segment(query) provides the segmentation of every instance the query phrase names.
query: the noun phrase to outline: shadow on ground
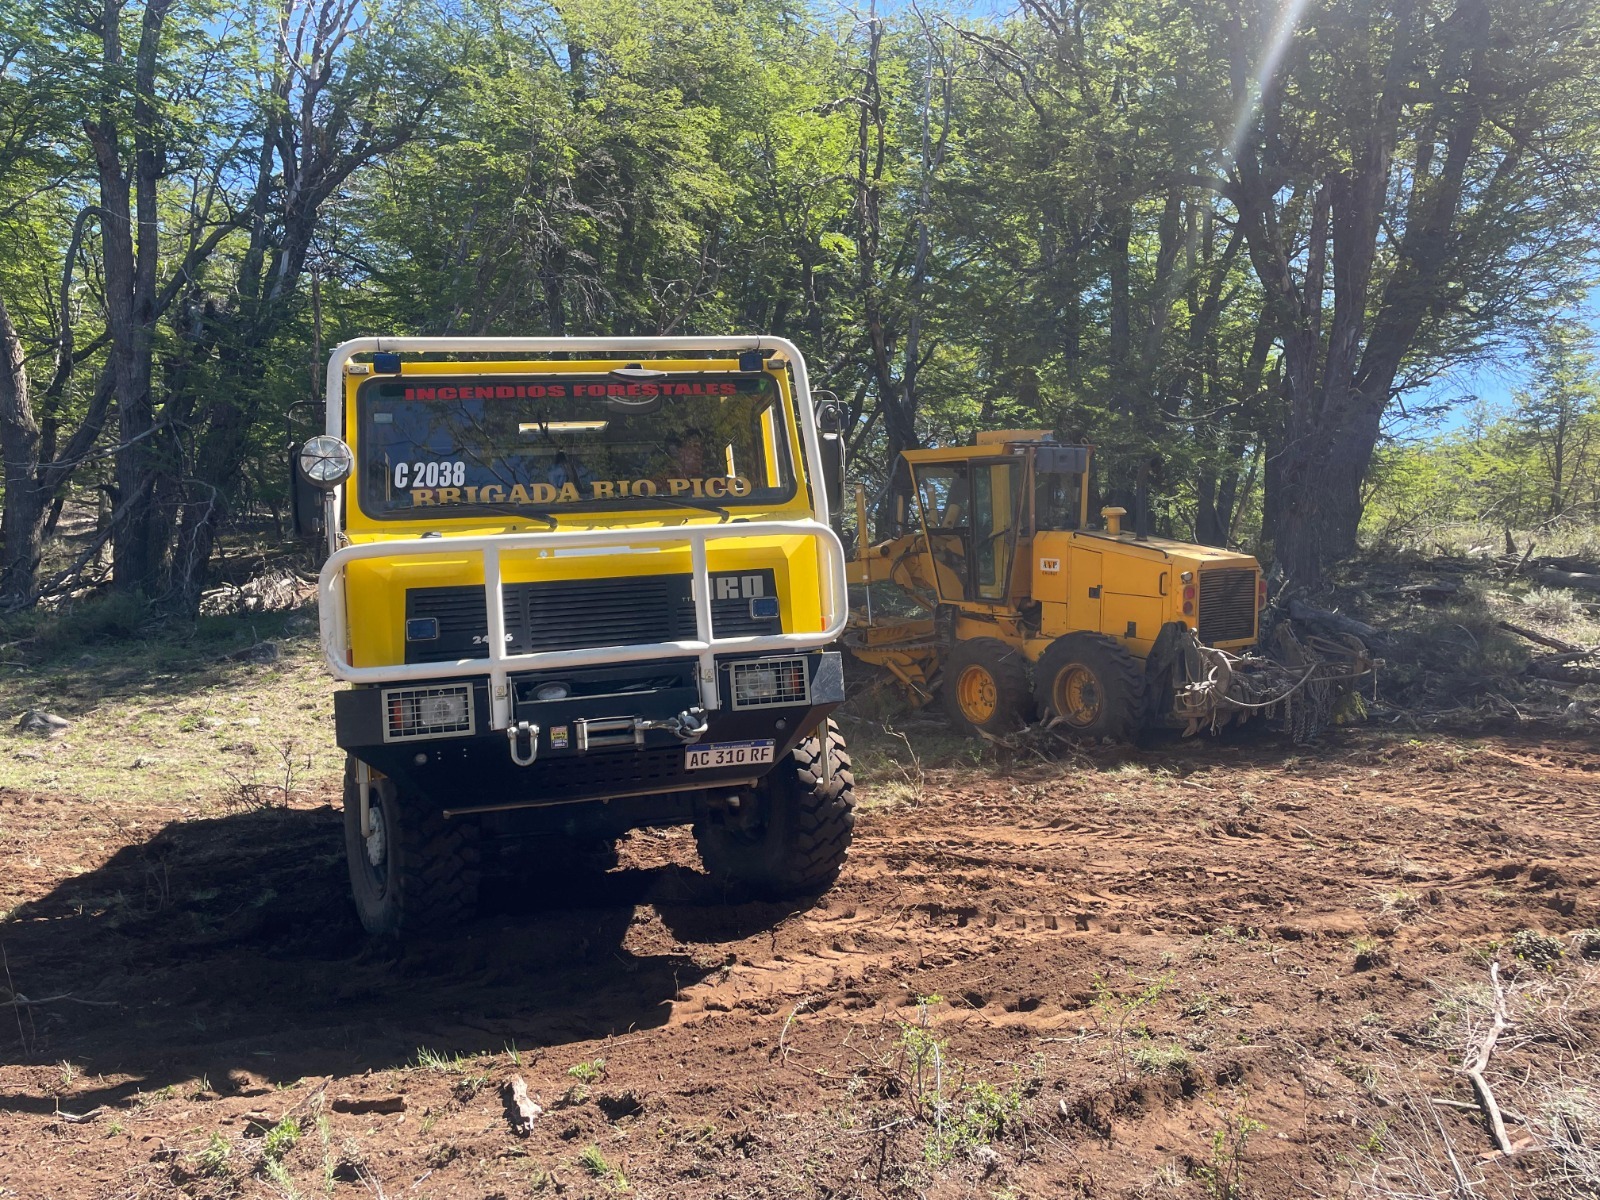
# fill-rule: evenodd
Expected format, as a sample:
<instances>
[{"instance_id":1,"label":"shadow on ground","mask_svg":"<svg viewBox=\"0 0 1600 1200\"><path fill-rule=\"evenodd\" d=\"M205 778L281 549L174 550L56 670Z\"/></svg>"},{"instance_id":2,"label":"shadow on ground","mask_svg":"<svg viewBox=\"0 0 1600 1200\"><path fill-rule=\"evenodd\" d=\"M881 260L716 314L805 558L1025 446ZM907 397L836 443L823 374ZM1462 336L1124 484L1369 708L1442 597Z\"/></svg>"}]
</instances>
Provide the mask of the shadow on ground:
<instances>
[{"instance_id":1,"label":"shadow on ground","mask_svg":"<svg viewBox=\"0 0 1600 1200\"><path fill-rule=\"evenodd\" d=\"M674 995L721 965L714 943L772 927L792 906L727 903L703 874L675 866L621 870L547 869L534 847L522 874L487 886L483 915L450 936L389 948L367 941L348 899L339 810L324 808L264 811L175 823L15 911L0 931L12 989L34 1001L0 1026L0 1058L49 1064L69 1059L84 1075L132 1078L74 1096L84 1108L204 1077L221 1090L245 1075L273 1082L404 1065L422 1047L447 1053L501 1052L509 1043L525 1050L652 1028L666 1022ZM641 904L653 905L668 930L659 953L635 954L623 942ZM52 1111L51 1097L0 1093L0 1110Z\"/></svg>"}]
</instances>

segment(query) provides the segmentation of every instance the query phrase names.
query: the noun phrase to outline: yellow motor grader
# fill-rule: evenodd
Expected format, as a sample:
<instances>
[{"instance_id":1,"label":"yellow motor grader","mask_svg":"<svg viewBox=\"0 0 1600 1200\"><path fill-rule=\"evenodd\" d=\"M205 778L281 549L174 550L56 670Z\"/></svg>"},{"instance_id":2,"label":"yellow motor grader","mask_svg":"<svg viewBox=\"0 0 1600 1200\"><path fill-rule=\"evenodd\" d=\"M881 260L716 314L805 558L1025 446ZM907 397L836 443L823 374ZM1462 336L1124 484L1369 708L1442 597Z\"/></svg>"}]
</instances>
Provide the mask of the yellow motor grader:
<instances>
[{"instance_id":1,"label":"yellow motor grader","mask_svg":"<svg viewBox=\"0 0 1600 1200\"><path fill-rule=\"evenodd\" d=\"M916 512L901 515L901 534L874 544L868 539L864 492L857 488L858 541L847 570L850 583L866 586L865 603L856 603L844 641L856 658L889 671L914 704L940 697L956 725L982 736L1001 737L1039 717L1074 737L1125 740L1149 728L1176 727L1189 734L1252 718L1275 720L1303 742L1329 722L1349 683L1372 669L1364 647L1356 638L1297 637L1289 622L1278 623L1265 655L1258 646L1259 622L1268 592L1258 562L1248 555L1155 537L1124 527L1125 508L1102 508L1103 528L1090 529L1089 481L1092 446L1059 444L1047 431L1013 430L979 433L976 445L906 452Z\"/></svg>"}]
</instances>

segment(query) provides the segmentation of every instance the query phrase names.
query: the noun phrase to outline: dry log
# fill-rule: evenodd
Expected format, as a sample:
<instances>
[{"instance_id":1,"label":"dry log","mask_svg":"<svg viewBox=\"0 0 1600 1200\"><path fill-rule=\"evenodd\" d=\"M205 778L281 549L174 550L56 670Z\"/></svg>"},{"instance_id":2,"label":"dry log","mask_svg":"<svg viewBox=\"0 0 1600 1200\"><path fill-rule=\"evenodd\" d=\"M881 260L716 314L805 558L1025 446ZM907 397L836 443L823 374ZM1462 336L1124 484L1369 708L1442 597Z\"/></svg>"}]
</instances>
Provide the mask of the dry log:
<instances>
[{"instance_id":1,"label":"dry log","mask_svg":"<svg viewBox=\"0 0 1600 1200\"><path fill-rule=\"evenodd\" d=\"M1288 606L1288 614L1291 619L1313 625L1321 625L1335 632L1354 635L1368 642L1384 640L1381 631L1374 627L1344 615L1313 607L1297 599L1291 599Z\"/></svg>"},{"instance_id":2,"label":"dry log","mask_svg":"<svg viewBox=\"0 0 1600 1200\"><path fill-rule=\"evenodd\" d=\"M1498 628L1508 631L1542 646L1569 654L1586 654L1585 648L1576 645L1503 620L1496 622Z\"/></svg>"},{"instance_id":3,"label":"dry log","mask_svg":"<svg viewBox=\"0 0 1600 1200\"><path fill-rule=\"evenodd\" d=\"M1446 581L1436 581L1410 584L1381 591L1375 594L1387 598L1397 598L1414 599L1429 602L1444 602L1460 592L1459 584Z\"/></svg>"},{"instance_id":4,"label":"dry log","mask_svg":"<svg viewBox=\"0 0 1600 1200\"><path fill-rule=\"evenodd\" d=\"M1589 684L1600 684L1600 668L1581 667L1547 660L1535 660L1529 664L1526 673L1532 677L1553 682L1584 685Z\"/></svg>"},{"instance_id":5,"label":"dry log","mask_svg":"<svg viewBox=\"0 0 1600 1200\"><path fill-rule=\"evenodd\" d=\"M1569 572L1600 575L1600 563L1572 556L1548 556L1539 558L1538 565L1542 568L1553 568Z\"/></svg>"},{"instance_id":6,"label":"dry log","mask_svg":"<svg viewBox=\"0 0 1600 1200\"><path fill-rule=\"evenodd\" d=\"M1462 1067L1474 1086L1496 1142L1503 1155L1510 1156L1515 1152L1506 1130L1502 1116L1484 1072L1494 1048L1501 1034L1509 1024L1504 994L1499 981L1498 962L1490 965L1490 976L1494 999L1494 1015L1492 1024L1482 1044Z\"/></svg>"},{"instance_id":7,"label":"dry log","mask_svg":"<svg viewBox=\"0 0 1600 1200\"><path fill-rule=\"evenodd\" d=\"M1546 586L1558 587L1600 593L1600 573L1584 573L1567 571L1551 567L1543 567L1534 571L1532 577Z\"/></svg>"}]
</instances>

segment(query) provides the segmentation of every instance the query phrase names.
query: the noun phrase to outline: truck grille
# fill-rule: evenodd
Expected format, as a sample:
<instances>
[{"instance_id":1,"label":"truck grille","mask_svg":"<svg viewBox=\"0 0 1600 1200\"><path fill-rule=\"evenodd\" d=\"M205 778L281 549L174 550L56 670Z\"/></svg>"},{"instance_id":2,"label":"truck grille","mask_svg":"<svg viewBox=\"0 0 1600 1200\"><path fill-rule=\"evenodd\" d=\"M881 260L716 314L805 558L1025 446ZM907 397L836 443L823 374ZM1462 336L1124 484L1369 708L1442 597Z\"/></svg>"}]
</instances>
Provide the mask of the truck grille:
<instances>
[{"instance_id":1,"label":"truck grille","mask_svg":"<svg viewBox=\"0 0 1600 1200\"><path fill-rule=\"evenodd\" d=\"M502 587L507 654L521 654L613 645L641 644L694 639L696 631L690 574L584 580L563 580L507 584ZM437 638L406 642L406 663L430 663L488 658L486 599L482 586L408 589L405 615L408 622L431 617L439 622ZM781 633L779 618L752 617L750 599L743 596L711 601L713 632L721 638ZM772 595L773 571L765 570L766 595Z\"/></svg>"},{"instance_id":2,"label":"truck grille","mask_svg":"<svg viewBox=\"0 0 1600 1200\"><path fill-rule=\"evenodd\" d=\"M1253 569L1235 569L1201 571L1199 577L1198 611L1199 615L1198 632L1203 641L1209 643L1254 638L1256 633L1257 576Z\"/></svg>"}]
</instances>

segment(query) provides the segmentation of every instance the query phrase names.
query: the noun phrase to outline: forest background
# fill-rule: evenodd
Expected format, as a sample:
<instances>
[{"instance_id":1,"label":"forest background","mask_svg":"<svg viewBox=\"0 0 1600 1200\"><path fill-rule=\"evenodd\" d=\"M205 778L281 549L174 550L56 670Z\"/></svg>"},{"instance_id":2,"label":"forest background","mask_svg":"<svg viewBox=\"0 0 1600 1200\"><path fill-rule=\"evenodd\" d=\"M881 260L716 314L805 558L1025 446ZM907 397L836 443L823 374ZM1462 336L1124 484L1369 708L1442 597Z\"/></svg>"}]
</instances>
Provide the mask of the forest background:
<instances>
[{"instance_id":1,"label":"forest background","mask_svg":"<svg viewBox=\"0 0 1600 1200\"><path fill-rule=\"evenodd\" d=\"M1289 585L1313 590L1365 541L1389 546L1593 527L1600 513L1600 387L1584 305L1600 273L1600 5L1571 0L1034 0L995 16L915 3L884 13L764 0L279 0L0 0L0 445L4 459L0 607L14 610L107 587L168 611L193 613L228 543L285 533L286 429L292 404L317 400L327 350L357 334L779 334L794 339L846 410L853 471L887 515L905 481L893 468L900 449L966 441L984 427L1049 427L1099 446L1098 496L1124 500L1144 477L1163 533L1262 552ZM1509 362L1523 367L1517 394L1439 414L1455 392L1441 381ZM95 520L67 539L73 512Z\"/></svg>"}]
</instances>

